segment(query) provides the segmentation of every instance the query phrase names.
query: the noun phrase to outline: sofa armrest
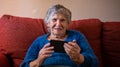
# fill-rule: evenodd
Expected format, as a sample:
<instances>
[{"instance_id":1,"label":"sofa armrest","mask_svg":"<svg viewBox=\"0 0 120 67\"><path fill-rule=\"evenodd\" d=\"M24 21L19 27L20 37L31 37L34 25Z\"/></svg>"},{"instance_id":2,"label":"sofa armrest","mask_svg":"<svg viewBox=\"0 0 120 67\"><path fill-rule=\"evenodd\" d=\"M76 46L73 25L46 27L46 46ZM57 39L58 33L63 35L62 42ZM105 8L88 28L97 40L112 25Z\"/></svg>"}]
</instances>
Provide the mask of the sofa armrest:
<instances>
[{"instance_id":1,"label":"sofa armrest","mask_svg":"<svg viewBox=\"0 0 120 67\"><path fill-rule=\"evenodd\" d=\"M0 67L11 67L10 63L6 56L4 54L0 53Z\"/></svg>"}]
</instances>

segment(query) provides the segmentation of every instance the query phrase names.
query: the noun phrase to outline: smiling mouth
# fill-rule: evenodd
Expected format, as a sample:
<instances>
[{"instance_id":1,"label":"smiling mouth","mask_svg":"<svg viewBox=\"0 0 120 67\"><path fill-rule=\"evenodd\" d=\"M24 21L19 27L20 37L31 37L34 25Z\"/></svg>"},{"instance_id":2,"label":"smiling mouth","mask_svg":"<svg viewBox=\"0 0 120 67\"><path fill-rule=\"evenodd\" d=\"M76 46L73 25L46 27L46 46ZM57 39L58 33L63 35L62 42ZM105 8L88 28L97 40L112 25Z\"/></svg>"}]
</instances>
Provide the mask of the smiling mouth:
<instances>
[{"instance_id":1,"label":"smiling mouth","mask_svg":"<svg viewBox=\"0 0 120 67\"><path fill-rule=\"evenodd\" d=\"M53 28L56 30L62 30L64 28Z\"/></svg>"}]
</instances>

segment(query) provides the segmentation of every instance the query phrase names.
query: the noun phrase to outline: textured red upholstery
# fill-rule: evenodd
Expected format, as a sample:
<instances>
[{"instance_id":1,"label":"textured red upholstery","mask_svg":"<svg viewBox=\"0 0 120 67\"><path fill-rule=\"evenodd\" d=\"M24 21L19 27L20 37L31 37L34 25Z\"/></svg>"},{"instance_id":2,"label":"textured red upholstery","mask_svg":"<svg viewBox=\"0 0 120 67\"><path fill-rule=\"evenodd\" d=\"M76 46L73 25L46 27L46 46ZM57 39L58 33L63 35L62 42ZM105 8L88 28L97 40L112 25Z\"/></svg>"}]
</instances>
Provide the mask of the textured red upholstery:
<instances>
[{"instance_id":1,"label":"textured red upholstery","mask_svg":"<svg viewBox=\"0 0 120 67\"><path fill-rule=\"evenodd\" d=\"M1 27L0 32L0 46L1 44L0 51L1 53L9 55L12 58L14 59L12 60L14 64L12 64L16 67L19 67L19 65L23 59L25 55L28 48L35 38L41 35L45 34L45 30L43 26L45 26L42 24L44 24L42 19L35 19L20 17L13 16L7 15L6 15L1 18L5 17L4 18L9 20L5 23L2 19L3 22L0 22L0 25L5 27ZM4 22L5 24L1 24Z\"/></svg>"},{"instance_id":2,"label":"textured red upholstery","mask_svg":"<svg viewBox=\"0 0 120 67\"><path fill-rule=\"evenodd\" d=\"M4 55L0 53L0 61L1 59L0 63L0 67L11 67L11 65L7 57Z\"/></svg>"},{"instance_id":3,"label":"textured red upholstery","mask_svg":"<svg viewBox=\"0 0 120 67\"><path fill-rule=\"evenodd\" d=\"M103 26L103 42L102 46L103 50L103 60L105 67L120 67L120 22L105 22Z\"/></svg>"},{"instance_id":4,"label":"textured red upholstery","mask_svg":"<svg viewBox=\"0 0 120 67\"><path fill-rule=\"evenodd\" d=\"M22 17L7 15L5 15L0 18L0 67L19 67L20 63L22 62L27 50L35 38L44 34L47 33L47 30L43 22L43 19L38 19ZM74 29L80 31L85 35L99 60L99 67L120 67L120 47L120 22L102 22L98 19L83 19L81 20L74 20L72 24L71 22L69 29Z\"/></svg>"},{"instance_id":5,"label":"textured red upholstery","mask_svg":"<svg viewBox=\"0 0 120 67\"><path fill-rule=\"evenodd\" d=\"M3 26L4 28L4 25L8 22L9 16L3 15L0 19L0 30L1 30Z\"/></svg>"},{"instance_id":6,"label":"textured red upholstery","mask_svg":"<svg viewBox=\"0 0 120 67\"><path fill-rule=\"evenodd\" d=\"M102 65L102 57L101 54L102 56L101 51L101 45L100 47L101 43L101 40L100 35L101 37L101 32L102 22L100 20L96 19L84 19L82 20L74 20L70 25L70 29L74 29L80 31L85 35L93 49L95 53L99 60L100 66L101 67Z\"/></svg>"}]
</instances>

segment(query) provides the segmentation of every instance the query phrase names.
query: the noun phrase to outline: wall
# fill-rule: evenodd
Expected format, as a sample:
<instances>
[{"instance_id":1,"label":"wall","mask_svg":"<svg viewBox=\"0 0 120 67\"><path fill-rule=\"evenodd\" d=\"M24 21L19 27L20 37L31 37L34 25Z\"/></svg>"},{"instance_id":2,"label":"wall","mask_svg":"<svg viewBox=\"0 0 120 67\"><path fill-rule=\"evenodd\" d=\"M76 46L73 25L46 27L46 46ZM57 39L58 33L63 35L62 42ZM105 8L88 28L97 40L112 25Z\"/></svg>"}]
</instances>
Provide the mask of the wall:
<instances>
[{"instance_id":1,"label":"wall","mask_svg":"<svg viewBox=\"0 0 120 67\"><path fill-rule=\"evenodd\" d=\"M120 21L120 0L0 0L0 16L2 16L4 14L9 14L19 16L29 17L36 18L44 18L46 12L49 7L53 4L58 3L62 4L68 8L72 11L73 15L72 19L79 19L94 18L98 18L103 21Z\"/></svg>"}]
</instances>

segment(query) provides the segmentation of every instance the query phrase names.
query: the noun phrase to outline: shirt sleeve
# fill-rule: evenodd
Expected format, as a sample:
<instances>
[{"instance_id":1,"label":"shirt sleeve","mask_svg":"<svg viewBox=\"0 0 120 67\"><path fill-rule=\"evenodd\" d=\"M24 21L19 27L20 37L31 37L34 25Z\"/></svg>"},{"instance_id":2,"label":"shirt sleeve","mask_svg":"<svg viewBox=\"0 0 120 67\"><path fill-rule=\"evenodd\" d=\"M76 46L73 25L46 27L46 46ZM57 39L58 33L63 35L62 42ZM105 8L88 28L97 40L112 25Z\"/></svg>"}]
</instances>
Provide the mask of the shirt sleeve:
<instances>
[{"instance_id":1,"label":"shirt sleeve","mask_svg":"<svg viewBox=\"0 0 120 67\"><path fill-rule=\"evenodd\" d=\"M39 49L40 51L39 46L39 41L40 43L39 39L36 39L31 45L29 49L28 50L23 62L20 64L20 67L29 67L29 62L33 61L34 60L38 57Z\"/></svg>"},{"instance_id":2,"label":"shirt sleeve","mask_svg":"<svg viewBox=\"0 0 120 67\"><path fill-rule=\"evenodd\" d=\"M81 52L79 53L83 54L83 55L85 59L84 63L79 66L82 67L98 67L98 60L94 53L87 40L83 34L81 33L79 34L81 34L78 39L78 43L81 49Z\"/></svg>"}]
</instances>

